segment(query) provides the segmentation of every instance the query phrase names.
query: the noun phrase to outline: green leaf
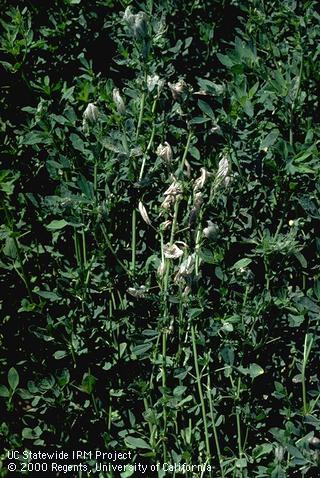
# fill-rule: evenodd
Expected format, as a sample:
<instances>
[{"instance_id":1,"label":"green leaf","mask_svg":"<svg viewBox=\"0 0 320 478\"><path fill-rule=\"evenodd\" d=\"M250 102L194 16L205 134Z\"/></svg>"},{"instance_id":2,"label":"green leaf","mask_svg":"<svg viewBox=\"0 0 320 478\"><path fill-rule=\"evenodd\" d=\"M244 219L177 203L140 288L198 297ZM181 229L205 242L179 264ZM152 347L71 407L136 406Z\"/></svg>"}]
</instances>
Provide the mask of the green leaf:
<instances>
[{"instance_id":1,"label":"green leaf","mask_svg":"<svg viewBox=\"0 0 320 478\"><path fill-rule=\"evenodd\" d=\"M138 438L131 436L127 436L125 439L125 441L126 445L130 448L136 449L138 448L143 449L147 449L151 450L151 448L149 444L144 440L140 438Z\"/></svg>"},{"instance_id":2,"label":"green leaf","mask_svg":"<svg viewBox=\"0 0 320 478\"><path fill-rule=\"evenodd\" d=\"M11 395L10 394L9 390L6 386L2 385L0 385L0 397L7 398Z\"/></svg>"},{"instance_id":3,"label":"green leaf","mask_svg":"<svg viewBox=\"0 0 320 478\"><path fill-rule=\"evenodd\" d=\"M217 56L220 62L225 66L229 68L233 67L234 66L234 62L226 55L225 55L218 53Z\"/></svg>"},{"instance_id":4,"label":"green leaf","mask_svg":"<svg viewBox=\"0 0 320 478\"><path fill-rule=\"evenodd\" d=\"M187 388L188 387L184 386L181 385L176 387L175 388L173 391L173 395L178 397L183 395Z\"/></svg>"},{"instance_id":5,"label":"green leaf","mask_svg":"<svg viewBox=\"0 0 320 478\"><path fill-rule=\"evenodd\" d=\"M189 395L183 399L176 404L176 407L180 407L186 403L192 400L193 400L193 396L191 395Z\"/></svg>"},{"instance_id":6,"label":"green leaf","mask_svg":"<svg viewBox=\"0 0 320 478\"><path fill-rule=\"evenodd\" d=\"M204 123L208 121L210 121L210 119L209 118L201 117L197 116L197 117L192 118L189 123L192 125L193 124L200 124Z\"/></svg>"},{"instance_id":7,"label":"green leaf","mask_svg":"<svg viewBox=\"0 0 320 478\"><path fill-rule=\"evenodd\" d=\"M59 360L65 357L66 355L67 357L67 353L68 352L59 350L55 352L53 356L54 356L55 359Z\"/></svg>"},{"instance_id":8,"label":"green leaf","mask_svg":"<svg viewBox=\"0 0 320 478\"><path fill-rule=\"evenodd\" d=\"M141 344L140 344L132 348L132 354L136 355L137 356L142 355L146 352L152 348L153 344L149 342Z\"/></svg>"},{"instance_id":9,"label":"green leaf","mask_svg":"<svg viewBox=\"0 0 320 478\"><path fill-rule=\"evenodd\" d=\"M132 476L133 476L134 472L134 468L132 466L131 470L130 468L127 468L125 472L120 473L120 477L123 478L128 478Z\"/></svg>"},{"instance_id":10,"label":"green leaf","mask_svg":"<svg viewBox=\"0 0 320 478\"><path fill-rule=\"evenodd\" d=\"M14 367L11 367L8 373L8 382L12 390L14 391L17 387L19 383L19 375L17 371Z\"/></svg>"},{"instance_id":11,"label":"green leaf","mask_svg":"<svg viewBox=\"0 0 320 478\"><path fill-rule=\"evenodd\" d=\"M246 114L251 118L253 117L254 113L253 105L249 99L248 98L245 102L244 107L243 107Z\"/></svg>"},{"instance_id":12,"label":"green leaf","mask_svg":"<svg viewBox=\"0 0 320 478\"><path fill-rule=\"evenodd\" d=\"M50 222L47 226L48 229L53 231L56 230L60 230L67 226L69 224L63 219L59 220L54 220Z\"/></svg>"},{"instance_id":13,"label":"green leaf","mask_svg":"<svg viewBox=\"0 0 320 478\"><path fill-rule=\"evenodd\" d=\"M81 386L81 389L85 392L89 394L90 394L93 392L95 384L97 380L93 375L86 373L83 378Z\"/></svg>"},{"instance_id":14,"label":"green leaf","mask_svg":"<svg viewBox=\"0 0 320 478\"><path fill-rule=\"evenodd\" d=\"M86 151L85 144L83 140L77 135L73 133L70 135L70 139L74 148L75 149L83 153L87 152Z\"/></svg>"},{"instance_id":15,"label":"green leaf","mask_svg":"<svg viewBox=\"0 0 320 478\"><path fill-rule=\"evenodd\" d=\"M214 113L210 105L205 102L202 100L198 100L198 104L200 109L208 116L212 119L213 119L214 121L215 117Z\"/></svg>"},{"instance_id":16,"label":"green leaf","mask_svg":"<svg viewBox=\"0 0 320 478\"><path fill-rule=\"evenodd\" d=\"M255 363L251 363L248 369L242 366L239 366L238 369L239 372L245 374L243 375L248 375L253 379L254 379L260 375L262 375L264 372L263 368L259 366L259 365Z\"/></svg>"},{"instance_id":17,"label":"green leaf","mask_svg":"<svg viewBox=\"0 0 320 478\"><path fill-rule=\"evenodd\" d=\"M215 257L212 251L207 248L202 248L200 251L200 256L202 260L206 263L213 264L216 262L215 259Z\"/></svg>"},{"instance_id":18,"label":"green leaf","mask_svg":"<svg viewBox=\"0 0 320 478\"><path fill-rule=\"evenodd\" d=\"M292 457L304 460L304 457L300 451L295 447L289 444L287 445L287 449L289 453Z\"/></svg>"},{"instance_id":19,"label":"green leaf","mask_svg":"<svg viewBox=\"0 0 320 478\"><path fill-rule=\"evenodd\" d=\"M307 268L307 264L308 265L306 260L302 253L298 252L295 252L295 256L298 260L299 261L301 266L303 267L301 268Z\"/></svg>"},{"instance_id":20,"label":"green leaf","mask_svg":"<svg viewBox=\"0 0 320 478\"><path fill-rule=\"evenodd\" d=\"M251 363L249 369L249 374L251 377L253 379L264 373L264 369L257 364L255 363Z\"/></svg>"},{"instance_id":21,"label":"green leaf","mask_svg":"<svg viewBox=\"0 0 320 478\"><path fill-rule=\"evenodd\" d=\"M243 468L247 467L247 462L246 458L240 458L242 459L237 459L236 462L236 467L239 468Z\"/></svg>"},{"instance_id":22,"label":"green leaf","mask_svg":"<svg viewBox=\"0 0 320 478\"><path fill-rule=\"evenodd\" d=\"M120 358L122 357L127 347L127 343L126 342L122 342L121 344L120 342L119 348L119 352Z\"/></svg>"},{"instance_id":23,"label":"green leaf","mask_svg":"<svg viewBox=\"0 0 320 478\"><path fill-rule=\"evenodd\" d=\"M273 450L273 445L270 443L264 443L260 445L257 445L253 451L253 455L255 459L256 459L264 455L271 453Z\"/></svg>"},{"instance_id":24,"label":"green leaf","mask_svg":"<svg viewBox=\"0 0 320 478\"><path fill-rule=\"evenodd\" d=\"M60 298L56 293L49 291L35 291L35 293L41 297L42 297L49 300L53 302L60 300Z\"/></svg>"},{"instance_id":25,"label":"green leaf","mask_svg":"<svg viewBox=\"0 0 320 478\"><path fill-rule=\"evenodd\" d=\"M244 258L239 260L232 266L232 269L237 270L247 267L252 261L253 260L248 258Z\"/></svg>"},{"instance_id":26,"label":"green leaf","mask_svg":"<svg viewBox=\"0 0 320 478\"><path fill-rule=\"evenodd\" d=\"M42 433L42 432L39 426L38 426L33 429L32 429L28 427L23 428L22 433L22 437L27 439L31 439L33 440L39 438L39 437Z\"/></svg>"},{"instance_id":27,"label":"green leaf","mask_svg":"<svg viewBox=\"0 0 320 478\"><path fill-rule=\"evenodd\" d=\"M22 144L27 145L45 144L49 143L47 134L43 132L39 131L33 131L31 132L26 134L26 135L22 141Z\"/></svg>"},{"instance_id":28,"label":"green leaf","mask_svg":"<svg viewBox=\"0 0 320 478\"><path fill-rule=\"evenodd\" d=\"M273 130L261 141L260 146L260 150L264 150L269 149L269 147L273 145L276 141L279 135L279 131L277 130Z\"/></svg>"},{"instance_id":29,"label":"green leaf","mask_svg":"<svg viewBox=\"0 0 320 478\"><path fill-rule=\"evenodd\" d=\"M189 153L196 159L199 160L200 158L200 154L199 150L195 146L191 146L189 149Z\"/></svg>"}]
</instances>

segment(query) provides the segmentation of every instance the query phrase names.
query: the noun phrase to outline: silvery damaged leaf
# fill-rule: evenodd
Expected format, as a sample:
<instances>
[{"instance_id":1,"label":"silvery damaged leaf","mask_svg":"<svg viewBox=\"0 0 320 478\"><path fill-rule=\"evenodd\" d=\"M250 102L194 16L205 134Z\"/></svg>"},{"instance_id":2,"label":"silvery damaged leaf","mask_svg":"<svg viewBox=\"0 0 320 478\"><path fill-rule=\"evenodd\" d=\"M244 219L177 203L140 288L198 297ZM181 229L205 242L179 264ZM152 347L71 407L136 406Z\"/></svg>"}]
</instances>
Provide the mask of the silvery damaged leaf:
<instances>
[{"instance_id":1,"label":"silvery damaged leaf","mask_svg":"<svg viewBox=\"0 0 320 478\"><path fill-rule=\"evenodd\" d=\"M158 273L159 277L163 277L166 271L166 265L165 261L161 261L161 262L157 270L157 275Z\"/></svg>"},{"instance_id":2,"label":"silvery damaged leaf","mask_svg":"<svg viewBox=\"0 0 320 478\"><path fill-rule=\"evenodd\" d=\"M143 219L147 224L151 226L151 222L146 209L142 202L140 201L139 200L138 208L141 215Z\"/></svg>"},{"instance_id":3,"label":"silvery damaged leaf","mask_svg":"<svg viewBox=\"0 0 320 478\"><path fill-rule=\"evenodd\" d=\"M229 161L227 156L223 156L218 165L218 169L215 180L215 188L218 188L221 184L225 187L227 187L230 181L229 171L230 169Z\"/></svg>"},{"instance_id":4,"label":"silvery damaged leaf","mask_svg":"<svg viewBox=\"0 0 320 478\"><path fill-rule=\"evenodd\" d=\"M132 296L136 298L140 298L144 297L148 290L144 285L137 287L129 287L127 290L128 293Z\"/></svg>"},{"instance_id":5,"label":"silvery damaged leaf","mask_svg":"<svg viewBox=\"0 0 320 478\"><path fill-rule=\"evenodd\" d=\"M148 75L147 78L147 88L149 92L152 92L156 86L157 88L158 86L158 92L161 90L164 85L164 80L162 79L160 79L159 75L155 74L153 75Z\"/></svg>"},{"instance_id":6,"label":"silvery damaged leaf","mask_svg":"<svg viewBox=\"0 0 320 478\"><path fill-rule=\"evenodd\" d=\"M219 234L219 229L217 225L212 222L213 221L208 220L207 223L207 227L203 229L203 233L205 237L211 240L216 240Z\"/></svg>"},{"instance_id":7,"label":"silvery damaged leaf","mask_svg":"<svg viewBox=\"0 0 320 478\"><path fill-rule=\"evenodd\" d=\"M82 125L84 132L88 132L88 126L89 124L93 124L97 122L99 114L99 110L98 109L93 103L89 103L86 108L83 114L83 121Z\"/></svg>"},{"instance_id":8,"label":"silvery damaged leaf","mask_svg":"<svg viewBox=\"0 0 320 478\"><path fill-rule=\"evenodd\" d=\"M157 149L156 152L157 155L163 159L168 163L169 163L172 161L173 155L172 149L169 143L168 142L164 142L164 144L160 144Z\"/></svg>"},{"instance_id":9,"label":"silvery damaged leaf","mask_svg":"<svg viewBox=\"0 0 320 478\"><path fill-rule=\"evenodd\" d=\"M196 192L202 189L209 176L213 175L211 174L213 173L209 173L206 168L202 167L200 171L201 171L201 173L200 177L195 180L194 183L194 192Z\"/></svg>"},{"instance_id":10,"label":"silvery damaged leaf","mask_svg":"<svg viewBox=\"0 0 320 478\"><path fill-rule=\"evenodd\" d=\"M171 91L173 99L175 99L176 100L183 92L186 88L186 84L184 80L183 81L182 79L175 83L172 83L168 82L168 85Z\"/></svg>"},{"instance_id":11,"label":"silvery damaged leaf","mask_svg":"<svg viewBox=\"0 0 320 478\"><path fill-rule=\"evenodd\" d=\"M195 262L195 254L191 254L193 255L189 255L181 264L179 270L180 275L184 276L186 275L190 275L192 272L194 268Z\"/></svg>"},{"instance_id":12,"label":"silvery damaged leaf","mask_svg":"<svg viewBox=\"0 0 320 478\"><path fill-rule=\"evenodd\" d=\"M183 250L182 250L175 244L169 245L171 244L165 244L163 248L164 252L164 256L169 259L174 259L179 258L182 254L183 256Z\"/></svg>"},{"instance_id":13,"label":"silvery damaged leaf","mask_svg":"<svg viewBox=\"0 0 320 478\"><path fill-rule=\"evenodd\" d=\"M116 106L117 110L119 114L124 114L126 110L124 101L120 94L119 90L118 88L114 88L113 91L113 100Z\"/></svg>"},{"instance_id":14,"label":"silvery damaged leaf","mask_svg":"<svg viewBox=\"0 0 320 478\"><path fill-rule=\"evenodd\" d=\"M175 203L177 197L181 195L182 193L182 187L180 183L178 183L174 178L173 181L169 187L164 193L165 199L161 204L161 208L167 209L171 206L170 205Z\"/></svg>"}]
</instances>

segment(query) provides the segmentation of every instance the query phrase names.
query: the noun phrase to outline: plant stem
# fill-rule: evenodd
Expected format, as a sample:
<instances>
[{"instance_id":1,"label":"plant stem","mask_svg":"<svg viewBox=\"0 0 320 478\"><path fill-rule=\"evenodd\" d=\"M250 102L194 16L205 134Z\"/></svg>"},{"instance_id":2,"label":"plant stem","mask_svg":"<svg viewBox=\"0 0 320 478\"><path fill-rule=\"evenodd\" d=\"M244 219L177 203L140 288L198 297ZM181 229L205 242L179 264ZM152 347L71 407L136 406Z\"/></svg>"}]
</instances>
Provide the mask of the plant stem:
<instances>
[{"instance_id":1,"label":"plant stem","mask_svg":"<svg viewBox=\"0 0 320 478\"><path fill-rule=\"evenodd\" d=\"M85 233L83 229L81 232L82 238L82 242L83 256L84 266L87 267L87 257L86 246L86 242Z\"/></svg>"},{"instance_id":2,"label":"plant stem","mask_svg":"<svg viewBox=\"0 0 320 478\"><path fill-rule=\"evenodd\" d=\"M198 222L196 235L195 246L195 273L197 277L199 273L200 258L199 253L200 248L201 230L201 217L200 217Z\"/></svg>"},{"instance_id":3,"label":"plant stem","mask_svg":"<svg viewBox=\"0 0 320 478\"><path fill-rule=\"evenodd\" d=\"M7 222L7 225L10 229L12 233L12 236L17 254L19 262L19 264L21 268L22 277L26 287L29 298L31 303L35 303L33 297L33 295L31 289L31 284L28 276L24 268L20 245L17 239L14 231L12 227L13 221L6 204L4 204L4 209Z\"/></svg>"},{"instance_id":4,"label":"plant stem","mask_svg":"<svg viewBox=\"0 0 320 478\"><path fill-rule=\"evenodd\" d=\"M131 252L132 250L131 257L131 270L133 275L135 275L136 261L136 209L134 208L132 212L132 227L131 246Z\"/></svg>"},{"instance_id":5,"label":"plant stem","mask_svg":"<svg viewBox=\"0 0 320 478\"><path fill-rule=\"evenodd\" d=\"M206 446L207 458L210 459L211 457L210 445L209 440L208 427L206 413L205 403L202 389L200 372L199 371L198 358L196 344L194 325L191 325L191 330L192 344L194 360L198 390L201 405L203 421L204 425L205 440Z\"/></svg>"},{"instance_id":6,"label":"plant stem","mask_svg":"<svg viewBox=\"0 0 320 478\"><path fill-rule=\"evenodd\" d=\"M166 444L167 422L167 413L165 400L166 400L166 358L167 336L167 331L164 329L162 333L162 378L163 398L164 402L163 407L163 432L164 436L163 445L163 456L164 462L166 459L167 452L166 448Z\"/></svg>"},{"instance_id":7,"label":"plant stem","mask_svg":"<svg viewBox=\"0 0 320 478\"><path fill-rule=\"evenodd\" d=\"M97 192L97 175L98 165L97 161L95 161L94 168L94 191L96 195Z\"/></svg>"},{"instance_id":8,"label":"plant stem","mask_svg":"<svg viewBox=\"0 0 320 478\"><path fill-rule=\"evenodd\" d=\"M240 414L237 404L236 406L236 418L237 430L238 450L239 458L241 459L243 453L242 446L241 427L240 418ZM238 402L240 398L241 380L241 379L239 376L238 383L236 398L237 403Z\"/></svg>"},{"instance_id":9,"label":"plant stem","mask_svg":"<svg viewBox=\"0 0 320 478\"><path fill-rule=\"evenodd\" d=\"M143 92L141 97L140 108L138 123L137 127L136 132L135 140L137 141L139 136L142 123L144 109L146 94L147 93Z\"/></svg>"},{"instance_id":10,"label":"plant stem","mask_svg":"<svg viewBox=\"0 0 320 478\"><path fill-rule=\"evenodd\" d=\"M303 359L301 375L302 379L302 388L303 410L303 414L306 415L309 413L309 408L307 399L306 380L306 369L309 357L313 344L314 338L308 334L306 334L305 337L304 346Z\"/></svg>"},{"instance_id":11,"label":"plant stem","mask_svg":"<svg viewBox=\"0 0 320 478\"><path fill-rule=\"evenodd\" d=\"M112 245L110 241L105 227L104 224L100 224L101 230L103 234L105 241L108 247L115 258L117 262L128 275L131 275L131 273L127 268L123 262L118 258L117 254Z\"/></svg>"},{"instance_id":12,"label":"plant stem","mask_svg":"<svg viewBox=\"0 0 320 478\"><path fill-rule=\"evenodd\" d=\"M219 439L216 426L215 424L216 414L214 414L213 407L211 392L211 387L210 374L208 374L207 383L208 390L207 392L209 404L211 420L212 422L212 426L215 443L221 474L221 478L225 478L223 466L223 461L220 448Z\"/></svg>"},{"instance_id":13,"label":"plant stem","mask_svg":"<svg viewBox=\"0 0 320 478\"><path fill-rule=\"evenodd\" d=\"M170 246L172 246L174 241L174 237L176 229L178 215L179 209L179 200L177 197L175 202L174 209L174 214L171 231L170 238Z\"/></svg>"},{"instance_id":14,"label":"plant stem","mask_svg":"<svg viewBox=\"0 0 320 478\"><path fill-rule=\"evenodd\" d=\"M149 141L149 142L145 151L143 157L141 168L139 176L139 182L142 179L146 162L147 156L147 154L151 148L151 147L153 143L155 132L155 123L153 118L153 122L151 135ZM158 98L156 98L153 103L152 110L152 114L154 115Z\"/></svg>"},{"instance_id":15,"label":"plant stem","mask_svg":"<svg viewBox=\"0 0 320 478\"><path fill-rule=\"evenodd\" d=\"M297 81L297 85L296 90L294 94L290 111L290 121L289 140L290 146L293 146L293 118L295 107L296 99L297 99L300 88L302 75L303 65L303 52L301 52L301 57L300 64L299 73Z\"/></svg>"},{"instance_id":16,"label":"plant stem","mask_svg":"<svg viewBox=\"0 0 320 478\"><path fill-rule=\"evenodd\" d=\"M183 172L185 165L186 159L190 145L190 144L192 137L192 132L193 131L189 130L188 137L187 136L187 141L183 156L181 162L180 168L181 172Z\"/></svg>"},{"instance_id":17,"label":"plant stem","mask_svg":"<svg viewBox=\"0 0 320 478\"><path fill-rule=\"evenodd\" d=\"M27 291L29 298L31 303L35 303L34 301L30 283L29 278L25 270L22 260L22 256L19 243L14 234L13 233L13 238L15 246L19 260L19 262L21 269L22 275Z\"/></svg>"}]
</instances>

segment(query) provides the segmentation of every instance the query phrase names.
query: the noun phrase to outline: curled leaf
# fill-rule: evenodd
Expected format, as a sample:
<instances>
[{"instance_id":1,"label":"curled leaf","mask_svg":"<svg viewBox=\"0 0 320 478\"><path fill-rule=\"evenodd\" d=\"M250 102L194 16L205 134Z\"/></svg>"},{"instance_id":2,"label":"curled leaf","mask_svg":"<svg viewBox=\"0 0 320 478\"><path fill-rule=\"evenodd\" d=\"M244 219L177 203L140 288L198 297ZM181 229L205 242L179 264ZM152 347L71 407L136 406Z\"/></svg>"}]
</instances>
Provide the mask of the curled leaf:
<instances>
[{"instance_id":1,"label":"curled leaf","mask_svg":"<svg viewBox=\"0 0 320 478\"><path fill-rule=\"evenodd\" d=\"M202 167L200 171L201 171L201 173L200 177L195 180L194 183L194 187L193 189L195 193L202 189L209 176L213 175L211 174L213 173L209 173L206 168Z\"/></svg>"},{"instance_id":2,"label":"curled leaf","mask_svg":"<svg viewBox=\"0 0 320 478\"><path fill-rule=\"evenodd\" d=\"M175 83L172 83L168 82L168 85L171 91L173 99L175 100L184 92L186 88L186 84L184 80L182 80L182 79Z\"/></svg>"},{"instance_id":3,"label":"curled leaf","mask_svg":"<svg viewBox=\"0 0 320 478\"><path fill-rule=\"evenodd\" d=\"M227 187L229 184L231 179L229 174L230 170L230 168L229 161L227 156L223 156L221 160L219 161L217 174L216 174L214 186L216 190L219 186L222 186Z\"/></svg>"},{"instance_id":4,"label":"curled leaf","mask_svg":"<svg viewBox=\"0 0 320 478\"><path fill-rule=\"evenodd\" d=\"M183 256L183 250L181 249L175 244L169 245L171 244L166 244L163 249L164 251L164 256L169 259L174 259L179 258L182 254Z\"/></svg>"},{"instance_id":5,"label":"curled leaf","mask_svg":"<svg viewBox=\"0 0 320 478\"><path fill-rule=\"evenodd\" d=\"M138 208L142 218L147 224L151 226L151 221L148 215L147 211L145 207L141 201L139 201Z\"/></svg>"},{"instance_id":6,"label":"curled leaf","mask_svg":"<svg viewBox=\"0 0 320 478\"><path fill-rule=\"evenodd\" d=\"M157 149L156 152L156 154L160 157L167 163L171 163L171 162L173 158L173 154L172 149L169 143L167 141L163 143L165 144L160 144Z\"/></svg>"}]
</instances>

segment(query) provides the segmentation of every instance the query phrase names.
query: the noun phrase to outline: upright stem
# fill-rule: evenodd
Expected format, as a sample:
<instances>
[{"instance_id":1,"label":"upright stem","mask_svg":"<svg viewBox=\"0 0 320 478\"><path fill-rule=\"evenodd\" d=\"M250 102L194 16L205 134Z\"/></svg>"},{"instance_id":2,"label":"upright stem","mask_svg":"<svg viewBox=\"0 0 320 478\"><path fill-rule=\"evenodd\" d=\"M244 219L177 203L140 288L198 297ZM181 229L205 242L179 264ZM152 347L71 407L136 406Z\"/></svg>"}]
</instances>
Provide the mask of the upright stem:
<instances>
[{"instance_id":1,"label":"upright stem","mask_svg":"<svg viewBox=\"0 0 320 478\"><path fill-rule=\"evenodd\" d=\"M306 378L306 369L309 357L313 344L313 337L311 337L307 334L306 333L304 344L303 360L302 367L301 375L302 377L302 390L303 408L303 412L306 416L309 412L309 408L307 399ZM308 337L309 339L309 344L308 341Z\"/></svg>"},{"instance_id":2,"label":"upright stem","mask_svg":"<svg viewBox=\"0 0 320 478\"><path fill-rule=\"evenodd\" d=\"M27 275L22 261L22 257L21 253L20 246L17 239L16 238L13 233L13 238L15 246L19 260L20 265L23 279L28 293L29 298L31 303L34 303L34 301L32 293L28 275Z\"/></svg>"},{"instance_id":3,"label":"upright stem","mask_svg":"<svg viewBox=\"0 0 320 478\"><path fill-rule=\"evenodd\" d=\"M194 362L196 374L196 377L202 412L203 421L204 425L205 438L207 457L210 460L211 454L209 439L208 428L206 412L204 397L202 389L201 379L198 362L198 358L196 344L194 325L191 325L191 331Z\"/></svg>"},{"instance_id":4,"label":"upright stem","mask_svg":"<svg viewBox=\"0 0 320 478\"><path fill-rule=\"evenodd\" d=\"M145 151L143 157L141 168L139 176L139 182L142 179L146 162L147 156L148 153L153 143L155 132L155 123L153 118L153 123L151 135L149 141L149 142ZM154 114L156 107L158 97L154 100L152 108L152 113L154 116Z\"/></svg>"},{"instance_id":5,"label":"upright stem","mask_svg":"<svg viewBox=\"0 0 320 478\"><path fill-rule=\"evenodd\" d=\"M189 130L188 137L187 136L187 141L183 156L181 162L180 168L181 172L183 172L185 165L187 155L189 150L190 144L192 137L192 132L193 131Z\"/></svg>"},{"instance_id":6,"label":"upright stem","mask_svg":"<svg viewBox=\"0 0 320 478\"><path fill-rule=\"evenodd\" d=\"M292 103L290 111L290 123L289 138L289 142L292 147L293 145L293 120L295 107L296 99L297 99L300 88L302 75L303 65L303 52L301 52L300 68L299 69L298 81L296 89L294 96L292 100Z\"/></svg>"},{"instance_id":7,"label":"upright stem","mask_svg":"<svg viewBox=\"0 0 320 478\"><path fill-rule=\"evenodd\" d=\"M223 462L219 441L216 425L215 424L216 414L214 414L213 407L211 392L211 387L210 374L208 374L207 384L208 388L207 394L209 403L210 413L212 424L213 433L218 457L221 474L221 478L223 478L226 476L224 475Z\"/></svg>"},{"instance_id":8,"label":"upright stem","mask_svg":"<svg viewBox=\"0 0 320 478\"><path fill-rule=\"evenodd\" d=\"M200 258L199 253L200 248L201 230L201 219L200 217L199 223L197 227L196 237L195 246L195 273L197 277L199 273Z\"/></svg>"},{"instance_id":9,"label":"upright stem","mask_svg":"<svg viewBox=\"0 0 320 478\"><path fill-rule=\"evenodd\" d=\"M240 413L237 404L236 406L236 418L237 430L238 448L239 458L241 459L243 453L242 446L241 427L240 417ZM241 380L239 376L238 382L237 393L236 397L236 401L239 402L240 396Z\"/></svg>"},{"instance_id":10,"label":"upright stem","mask_svg":"<svg viewBox=\"0 0 320 478\"><path fill-rule=\"evenodd\" d=\"M136 209L134 208L132 212L132 223L131 246L131 270L134 276L135 273L136 263ZM138 123L136 131L135 140L137 141L139 136L142 123L145 100L146 94L147 93L143 92L141 97L140 108ZM141 176L141 171L140 174Z\"/></svg>"},{"instance_id":11,"label":"upright stem","mask_svg":"<svg viewBox=\"0 0 320 478\"><path fill-rule=\"evenodd\" d=\"M81 263L81 259L80 254L78 240L76 228L74 228L73 236L75 249L76 259L78 267L79 267Z\"/></svg>"},{"instance_id":12,"label":"upright stem","mask_svg":"<svg viewBox=\"0 0 320 478\"><path fill-rule=\"evenodd\" d=\"M12 228L13 221L10 213L7 207L4 202L4 209L8 227L12 230L12 236L17 254L19 262L19 264L21 268L22 277L26 287L29 298L31 303L34 303L33 295L31 289L29 278L25 270L22 257L20 245L15 235L15 233Z\"/></svg>"},{"instance_id":13,"label":"upright stem","mask_svg":"<svg viewBox=\"0 0 320 478\"><path fill-rule=\"evenodd\" d=\"M117 254L111 243L109 238L105 227L104 224L100 224L101 230L103 234L104 239L110 251L113 255L118 264L120 265L125 272L129 275L131 274L130 272L122 261L119 259Z\"/></svg>"},{"instance_id":14,"label":"upright stem","mask_svg":"<svg viewBox=\"0 0 320 478\"><path fill-rule=\"evenodd\" d=\"M86 242L85 233L83 229L81 232L82 237L82 241L83 257L84 265L86 268L87 264L87 257L86 246Z\"/></svg>"},{"instance_id":15,"label":"upright stem","mask_svg":"<svg viewBox=\"0 0 320 478\"><path fill-rule=\"evenodd\" d=\"M96 195L97 192L97 175L98 165L97 161L95 161L94 168L94 191Z\"/></svg>"},{"instance_id":16,"label":"upright stem","mask_svg":"<svg viewBox=\"0 0 320 478\"><path fill-rule=\"evenodd\" d=\"M163 400L166 400L166 389L165 391L166 385L166 358L167 336L167 331L164 329L162 333L162 380L163 396ZM164 403L163 406L163 429L164 433L163 448L163 457L164 461L166 460L166 456L167 452L166 447L166 441L165 441L167 429L167 416L166 403Z\"/></svg>"},{"instance_id":17,"label":"upright stem","mask_svg":"<svg viewBox=\"0 0 320 478\"><path fill-rule=\"evenodd\" d=\"M132 228L131 247L131 252L132 250L131 257L131 270L134 276L135 272L136 264L136 209L134 208L132 212Z\"/></svg>"},{"instance_id":18,"label":"upright stem","mask_svg":"<svg viewBox=\"0 0 320 478\"><path fill-rule=\"evenodd\" d=\"M166 327L164 327L162 334L162 376L163 398L165 401L166 394L165 388L166 386L166 358L167 336L167 331ZM167 295L170 267L170 262L167 260L165 273L163 285L164 299L164 308L165 326L167 325L168 318L169 314L168 301ZM177 197L174 208L174 217L173 219L170 237L170 245L173 244L177 221L179 206L179 201ZM163 408L164 428L164 433L166 433L167 423L167 416L166 403L164 402ZM163 237L161 233L161 243L162 259L163 257ZM163 448L164 460L166 456L166 446L164 441Z\"/></svg>"},{"instance_id":19,"label":"upright stem","mask_svg":"<svg viewBox=\"0 0 320 478\"><path fill-rule=\"evenodd\" d=\"M170 246L172 246L173 245L175 232L176 231L177 221L179 209L179 198L176 198L175 204L174 207L174 214L171 231L170 240Z\"/></svg>"},{"instance_id":20,"label":"upright stem","mask_svg":"<svg viewBox=\"0 0 320 478\"><path fill-rule=\"evenodd\" d=\"M147 93L143 92L141 97L140 108L138 123L137 127L136 132L135 140L137 141L139 136L142 123L143 117L144 108L145 102L146 94Z\"/></svg>"}]
</instances>

